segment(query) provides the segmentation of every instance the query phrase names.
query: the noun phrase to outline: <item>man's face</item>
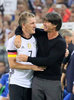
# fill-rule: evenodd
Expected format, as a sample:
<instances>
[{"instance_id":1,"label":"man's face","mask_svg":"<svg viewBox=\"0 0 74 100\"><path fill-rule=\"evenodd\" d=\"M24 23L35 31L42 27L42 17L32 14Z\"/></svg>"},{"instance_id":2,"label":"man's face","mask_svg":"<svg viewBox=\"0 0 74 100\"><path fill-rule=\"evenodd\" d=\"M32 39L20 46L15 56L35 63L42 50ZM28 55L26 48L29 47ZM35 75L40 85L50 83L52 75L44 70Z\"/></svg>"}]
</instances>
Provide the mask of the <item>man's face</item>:
<instances>
[{"instance_id":1,"label":"man's face","mask_svg":"<svg viewBox=\"0 0 74 100\"><path fill-rule=\"evenodd\" d=\"M73 34L72 37L72 42L74 45L74 31L71 33Z\"/></svg>"},{"instance_id":2,"label":"man's face","mask_svg":"<svg viewBox=\"0 0 74 100\"><path fill-rule=\"evenodd\" d=\"M63 37L65 38L67 44L68 44L72 41L72 37L68 36Z\"/></svg>"},{"instance_id":3,"label":"man's face","mask_svg":"<svg viewBox=\"0 0 74 100\"><path fill-rule=\"evenodd\" d=\"M53 25L51 22L45 21L43 22L44 28L44 30L47 32L52 32L54 29L55 31L56 25Z\"/></svg>"},{"instance_id":4,"label":"man's face","mask_svg":"<svg viewBox=\"0 0 74 100\"><path fill-rule=\"evenodd\" d=\"M32 18L27 18L26 25L25 23L23 27L22 27L25 32L29 34L34 34L35 32L36 25L36 21L35 17L30 17Z\"/></svg>"}]
</instances>

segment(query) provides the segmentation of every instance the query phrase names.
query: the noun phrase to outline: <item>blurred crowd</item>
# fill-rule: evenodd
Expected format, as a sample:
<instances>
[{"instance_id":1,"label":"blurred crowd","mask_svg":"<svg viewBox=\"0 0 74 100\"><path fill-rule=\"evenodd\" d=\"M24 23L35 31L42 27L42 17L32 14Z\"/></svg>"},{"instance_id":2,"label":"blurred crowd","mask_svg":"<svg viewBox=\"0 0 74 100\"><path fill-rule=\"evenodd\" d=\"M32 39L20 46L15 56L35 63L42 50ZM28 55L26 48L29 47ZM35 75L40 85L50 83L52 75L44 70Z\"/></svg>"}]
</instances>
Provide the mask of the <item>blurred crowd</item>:
<instances>
[{"instance_id":1,"label":"blurred crowd","mask_svg":"<svg viewBox=\"0 0 74 100\"><path fill-rule=\"evenodd\" d=\"M42 23L42 17L43 17L45 13L51 12L55 12L54 11L59 13L62 17L63 22L73 22L74 20L74 0L17 0L17 10L16 10L14 15L8 15L0 14L0 45L7 45L6 41L7 41L10 36L11 38L11 36L14 32L18 24L18 20L20 13L24 11L28 11L34 13L36 15L37 23Z\"/></svg>"},{"instance_id":2,"label":"blurred crowd","mask_svg":"<svg viewBox=\"0 0 74 100\"><path fill-rule=\"evenodd\" d=\"M62 21L65 22L74 22L74 0L17 0L17 11L16 9L15 14L11 15L7 15L3 14L0 10L0 79L3 74L8 72L9 68L7 57L6 48L7 44L7 40L14 35L15 30L18 25L18 19L20 15L23 11L28 11L34 13L36 16L37 23L42 23L42 16L43 18L44 14L50 12L48 13L53 12L58 12L62 17ZM72 38L73 42L74 44L74 41Z\"/></svg>"}]
</instances>

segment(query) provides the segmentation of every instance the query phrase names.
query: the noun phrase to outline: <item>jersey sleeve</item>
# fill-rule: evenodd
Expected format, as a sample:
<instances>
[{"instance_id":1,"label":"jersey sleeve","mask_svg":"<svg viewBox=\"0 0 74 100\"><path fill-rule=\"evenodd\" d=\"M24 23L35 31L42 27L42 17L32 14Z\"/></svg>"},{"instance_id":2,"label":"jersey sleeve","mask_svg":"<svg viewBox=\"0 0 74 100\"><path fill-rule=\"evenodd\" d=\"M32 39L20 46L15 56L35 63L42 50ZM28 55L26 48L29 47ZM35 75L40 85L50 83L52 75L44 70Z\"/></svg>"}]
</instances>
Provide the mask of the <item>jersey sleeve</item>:
<instances>
[{"instance_id":1,"label":"jersey sleeve","mask_svg":"<svg viewBox=\"0 0 74 100\"><path fill-rule=\"evenodd\" d=\"M15 47L14 42L15 36L13 37L8 40L8 44L6 50L8 53L8 57L16 57L17 52L17 48Z\"/></svg>"},{"instance_id":2,"label":"jersey sleeve","mask_svg":"<svg viewBox=\"0 0 74 100\"><path fill-rule=\"evenodd\" d=\"M58 44L54 47L56 48L54 48L50 51L48 52L50 52L48 56L46 57L28 57L28 62L30 62L34 64L34 65L41 66L54 66L52 65L58 61L58 63L60 63L63 61L64 55L65 57L66 44L65 42L59 43L61 42L57 43ZM61 62L60 62L60 61L61 61Z\"/></svg>"}]
</instances>

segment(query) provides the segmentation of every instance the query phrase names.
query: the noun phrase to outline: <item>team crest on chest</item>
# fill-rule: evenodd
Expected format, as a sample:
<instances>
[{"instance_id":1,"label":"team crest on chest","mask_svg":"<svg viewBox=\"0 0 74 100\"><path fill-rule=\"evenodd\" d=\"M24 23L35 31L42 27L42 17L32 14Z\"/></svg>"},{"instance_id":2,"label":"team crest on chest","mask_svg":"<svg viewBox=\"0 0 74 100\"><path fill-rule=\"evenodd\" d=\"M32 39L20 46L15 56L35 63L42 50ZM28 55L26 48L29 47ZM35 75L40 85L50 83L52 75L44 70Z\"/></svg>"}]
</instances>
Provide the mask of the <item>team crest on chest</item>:
<instances>
[{"instance_id":1,"label":"team crest on chest","mask_svg":"<svg viewBox=\"0 0 74 100\"><path fill-rule=\"evenodd\" d=\"M28 43L27 46L30 50L32 46L31 43Z\"/></svg>"}]
</instances>

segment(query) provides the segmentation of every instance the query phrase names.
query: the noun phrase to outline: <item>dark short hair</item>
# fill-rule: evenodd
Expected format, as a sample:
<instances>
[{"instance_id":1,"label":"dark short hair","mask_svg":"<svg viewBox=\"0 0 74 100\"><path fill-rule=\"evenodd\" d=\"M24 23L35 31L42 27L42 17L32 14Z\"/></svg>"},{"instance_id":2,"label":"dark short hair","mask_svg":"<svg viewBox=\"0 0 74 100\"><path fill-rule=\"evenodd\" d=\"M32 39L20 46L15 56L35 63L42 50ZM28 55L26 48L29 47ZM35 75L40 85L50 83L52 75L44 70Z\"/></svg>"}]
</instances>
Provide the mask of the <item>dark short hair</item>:
<instances>
[{"instance_id":1,"label":"dark short hair","mask_svg":"<svg viewBox=\"0 0 74 100\"><path fill-rule=\"evenodd\" d=\"M62 19L60 15L61 14L59 14L55 12L50 12L52 13L48 13L44 16L43 21L47 21L53 23L51 24L58 25L56 27L56 31L59 31L62 25Z\"/></svg>"}]
</instances>

